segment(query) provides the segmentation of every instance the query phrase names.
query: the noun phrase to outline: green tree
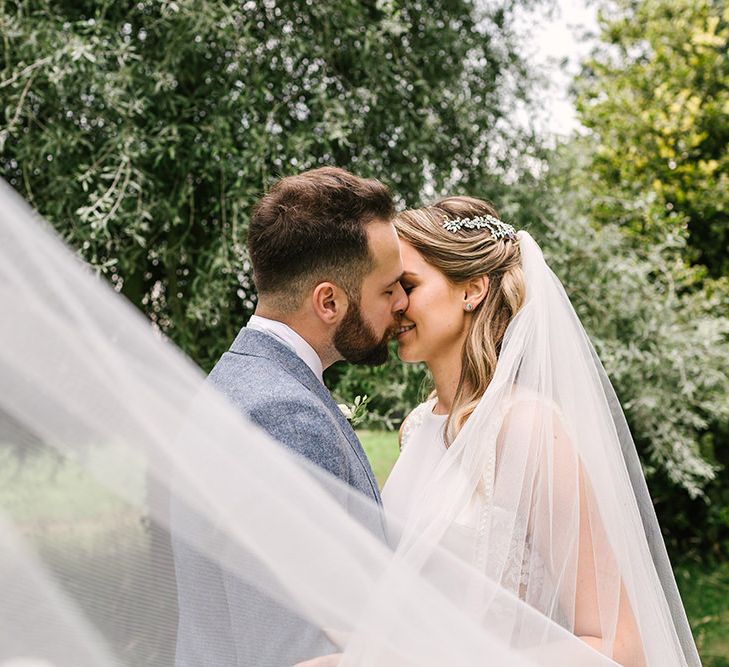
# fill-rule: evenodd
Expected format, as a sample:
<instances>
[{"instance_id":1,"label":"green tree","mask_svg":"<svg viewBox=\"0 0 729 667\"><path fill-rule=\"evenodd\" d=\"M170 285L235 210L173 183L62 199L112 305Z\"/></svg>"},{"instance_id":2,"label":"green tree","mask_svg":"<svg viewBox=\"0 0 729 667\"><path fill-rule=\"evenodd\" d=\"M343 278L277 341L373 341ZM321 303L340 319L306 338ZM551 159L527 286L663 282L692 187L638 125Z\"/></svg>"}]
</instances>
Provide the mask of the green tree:
<instances>
[{"instance_id":1,"label":"green tree","mask_svg":"<svg viewBox=\"0 0 729 667\"><path fill-rule=\"evenodd\" d=\"M685 259L706 266L711 277L729 274L729 7L721 0L610 0L602 3L600 43L576 84L578 109L581 122L592 131L595 144L585 183L592 195L591 216L596 222L615 223L645 242L660 241L668 235L689 231Z\"/></svg>"},{"instance_id":2,"label":"green tree","mask_svg":"<svg viewBox=\"0 0 729 667\"><path fill-rule=\"evenodd\" d=\"M626 239L592 286L585 317L596 336L596 343L621 398L636 440L668 543L676 561L689 555L701 559L729 556L729 523L727 485L729 473L729 387L727 378L729 335L729 150L729 9L724 2L709 0L607 0L601 4L601 43L575 83L580 120L592 131L586 136L572 139L566 153L577 163L565 171L557 190L571 202L571 210L583 212L598 229L621 228ZM598 287L610 275L609 292ZM618 274L613 267L625 266Z\"/></svg>"},{"instance_id":3,"label":"green tree","mask_svg":"<svg viewBox=\"0 0 729 667\"><path fill-rule=\"evenodd\" d=\"M704 268L686 265L686 233L667 229L663 237L643 244L617 224L591 220L591 142L575 137L551 156L542 175L501 193L498 199L501 210L530 229L543 247L546 258L562 282L605 367L625 412L673 561L725 559L729 556L729 391L729 296L720 281L703 280ZM640 200L632 205L638 215L648 217L650 201Z\"/></svg>"},{"instance_id":4,"label":"green tree","mask_svg":"<svg viewBox=\"0 0 729 667\"><path fill-rule=\"evenodd\" d=\"M481 10L471 0L310 2L194 0L80 1L0 1L1 58L0 63L0 173L34 205L78 251L203 367L210 367L251 313L255 300L244 249L248 215L253 203L276 177L327 163L384 179L405 200L415 201L426 183L439 190L456 178L477 182L499 170L499 162L528 149L529 136L504 130L513 96L525 98L529 80L509 32L516 2L507 9Z\"/></svg>"}]
</instances>

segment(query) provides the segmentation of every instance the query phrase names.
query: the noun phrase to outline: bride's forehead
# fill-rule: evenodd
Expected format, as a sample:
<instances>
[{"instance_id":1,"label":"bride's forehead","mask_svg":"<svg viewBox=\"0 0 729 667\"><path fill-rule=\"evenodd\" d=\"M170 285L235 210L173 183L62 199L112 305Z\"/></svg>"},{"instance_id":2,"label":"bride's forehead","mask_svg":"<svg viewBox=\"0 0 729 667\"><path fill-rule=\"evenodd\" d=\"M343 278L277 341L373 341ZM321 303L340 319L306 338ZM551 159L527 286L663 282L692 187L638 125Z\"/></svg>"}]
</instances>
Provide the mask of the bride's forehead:
<instances>
[{"instance_id":1,"label":"bride's forehead","mask_svg":"<svg viewBox=\"0 0 729 667\"><path fill-rule=\"evenodd\" d=\"M399 241L400 245L400 250L405 270L408 270L408 264L416 266L421 266L426 263L423 257L411 244L401 238Z\"/></svg>"},{"instance_id":2,"label":"bride's forehead","mask_svg":"<svg viewBox=\"0 0 729 667\"><path fill-rule=\"evenodd\" d=\"M400 247L403 265L404 278L413 277L414 273L419 278L426 278L440 273L436 268L426 261L422 254L406 241L400 239Z\"/></svg>"}]
</instances>

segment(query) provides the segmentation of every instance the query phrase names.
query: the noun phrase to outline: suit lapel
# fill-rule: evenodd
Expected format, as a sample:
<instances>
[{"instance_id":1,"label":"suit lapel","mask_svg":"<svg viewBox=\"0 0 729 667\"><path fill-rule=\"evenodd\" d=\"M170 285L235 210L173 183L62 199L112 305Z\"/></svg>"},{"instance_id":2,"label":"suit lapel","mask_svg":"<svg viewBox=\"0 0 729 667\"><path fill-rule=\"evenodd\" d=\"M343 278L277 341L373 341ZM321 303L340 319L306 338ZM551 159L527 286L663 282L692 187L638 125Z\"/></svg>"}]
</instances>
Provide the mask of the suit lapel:
<instances>
[{"instance_id":1,"label":"suit lapel","mask_svg":"<svg viewBox=\"0 0 729 667\"><path fill-rule=\"evenodd\" d=\"M379 488L366 455L351 425L344 416L327 388L323 385L306 364L294 351L268 334L243 327L230 348L232 352L271 359L282 365L297 381L315 394L323 402L335 419L341 432L346 438L367 476L378 504L381 504Z\"/></svg>"}]
</instances>

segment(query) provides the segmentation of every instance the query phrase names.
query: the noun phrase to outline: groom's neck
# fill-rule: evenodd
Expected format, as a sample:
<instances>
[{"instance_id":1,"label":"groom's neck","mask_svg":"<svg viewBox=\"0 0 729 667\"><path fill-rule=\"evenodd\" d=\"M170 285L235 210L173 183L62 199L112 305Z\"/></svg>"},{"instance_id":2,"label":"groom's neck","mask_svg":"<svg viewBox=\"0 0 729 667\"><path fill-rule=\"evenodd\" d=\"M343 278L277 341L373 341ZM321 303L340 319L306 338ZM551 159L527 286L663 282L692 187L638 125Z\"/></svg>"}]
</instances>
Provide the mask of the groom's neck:
<instances>
[{"instance_id":1,"label":"groom's neck","mask_svg":"<svg viewBox=\"0 0 729 667\"><path fill-rule=\"evenodd\" d=\"M342 359L331 340L331 334L327 331L322 329L320 321L313 321L301 312L285 313L269 308L259 303L255 310L254 315L283 323L304 339L315 351L321 360L323 369Z\"/></svg>"}]
</instances>

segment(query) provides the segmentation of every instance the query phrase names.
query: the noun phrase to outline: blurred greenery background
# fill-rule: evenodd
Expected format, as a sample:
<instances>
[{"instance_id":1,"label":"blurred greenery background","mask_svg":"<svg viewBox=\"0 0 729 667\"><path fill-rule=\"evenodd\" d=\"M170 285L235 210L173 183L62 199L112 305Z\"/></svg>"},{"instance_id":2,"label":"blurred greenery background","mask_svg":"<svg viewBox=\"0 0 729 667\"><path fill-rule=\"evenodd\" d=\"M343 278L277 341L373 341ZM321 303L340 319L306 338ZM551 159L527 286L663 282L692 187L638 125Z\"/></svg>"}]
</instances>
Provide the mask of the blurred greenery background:
<instances>
[{"instance_id":1,"label":"blurred greenery background","mask_svg":"<svg viewBox=\"0 0 729 667\"><path fill-rule=\"evenodd\" d=\"M253 203L278 177L328 163L388 182L402 206L416 205L445 193L468 193L492 200L504 218L536 236L584 322L626 411L705 664L729 665L729 540L729 9L721 0L600 0L597 45L573 82L573 97L583 131L557 141L516 119L515 108L537 114L545 83L519 49L515 25L519 13L549 0L486 3L464 0L222 1L218 0L56 1L0 2L0 172L82 256L205 370L209 370L256 307L245 246L247 222ZM371 370L336 364L325 378L340 403L365 394L371 398L362 436L381 482L398 454L393 430L429 390L424 367L399 364L394 355L388 365Z\"/></svg>"}]
</instances>

